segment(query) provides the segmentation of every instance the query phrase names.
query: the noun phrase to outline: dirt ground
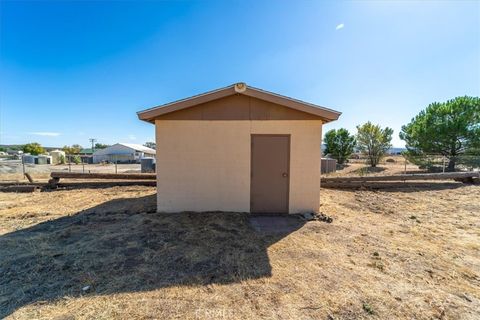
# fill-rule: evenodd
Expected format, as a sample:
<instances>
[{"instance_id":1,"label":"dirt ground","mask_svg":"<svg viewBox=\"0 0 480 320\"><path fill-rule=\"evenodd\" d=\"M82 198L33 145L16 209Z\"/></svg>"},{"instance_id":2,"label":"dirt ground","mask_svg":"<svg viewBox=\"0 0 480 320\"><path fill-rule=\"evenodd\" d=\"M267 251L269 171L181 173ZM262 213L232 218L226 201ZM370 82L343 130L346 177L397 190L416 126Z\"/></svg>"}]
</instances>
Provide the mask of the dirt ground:
<instances>
[{"instance_id":1,"label":"dirt ground","mask_svg":"<svg viewBox=\"0 0 480 320\"><path fill-rule=\"evenodd\" d=\"M28 194L0 193L0 318L25 319L257 319L480 319L480 186L438 183L427 189L408 188L384 191L321 190L321 211L335 219L331 224L315 221L300 224L295 230L269 235L252 231L246 214L222 213L155 214L155 188L137 186L91 189L65 190Z\"/></svg>"}]
</instances>

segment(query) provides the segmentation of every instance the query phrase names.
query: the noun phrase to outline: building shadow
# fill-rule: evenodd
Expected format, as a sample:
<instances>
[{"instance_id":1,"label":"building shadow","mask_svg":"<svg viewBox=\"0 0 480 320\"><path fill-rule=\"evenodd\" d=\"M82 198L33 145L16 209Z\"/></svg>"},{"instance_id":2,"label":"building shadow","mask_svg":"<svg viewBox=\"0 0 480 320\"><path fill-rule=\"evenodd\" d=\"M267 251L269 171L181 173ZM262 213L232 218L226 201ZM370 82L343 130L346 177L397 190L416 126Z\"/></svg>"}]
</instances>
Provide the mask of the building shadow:
<instances>
[{"instance_id":1,"label":"building shadow","mask_svg":"<svg viewBox=\"0 0 480 320\"><path fill-rule=\"evenodd\" d=\"M245 280L272 276L272 271L267 252L269 246L302 227L301 220L290 228L274 233L259 233L250 226L248 213L189 213L163 214L155 213L155 195L144 197L112 200L73 215L45 222L0 236L0 318L6 317L22 306L40 301L53 301L65 296L104 295L116 293L145 291L180 285L199 285L236 283Z\"/></svg>"}]
</instances>

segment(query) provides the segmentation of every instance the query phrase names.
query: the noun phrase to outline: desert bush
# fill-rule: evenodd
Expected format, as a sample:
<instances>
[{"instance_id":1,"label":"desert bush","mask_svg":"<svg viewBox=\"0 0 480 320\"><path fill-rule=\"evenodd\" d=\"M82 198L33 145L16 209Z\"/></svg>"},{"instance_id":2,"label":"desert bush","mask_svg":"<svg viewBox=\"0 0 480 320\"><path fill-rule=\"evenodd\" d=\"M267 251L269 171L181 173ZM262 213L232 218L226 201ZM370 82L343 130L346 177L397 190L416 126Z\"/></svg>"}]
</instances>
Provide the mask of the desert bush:
<instances>
[{"instance_id":1,"label":"desert bush","mask_svg":"<svg viewBox=\"0 0 480 320\"><path fill-rule=\"evenodd\" d=\"M325 154L329 154L332 158L337 159L338 164L343 164L350 156L353 153L356 142L354 136L349 133L347 129L341 128L337 130L333 129L327 132L324 139L326 147Z\"/></svg>"},{"instance_id":2,"label":"desert bush","mask_svg":"<svg viewBox=\"0 0 480 320\"><path fill-rule=\"evenodd\" d=\"M81 162L81 160L80 156L76 155L72 157L72 159L73 163L78 164L82 163Z\"/></svg>"},{"instance_id":3,"label":"desert bush","mask_svg":"<svg viewBox=\"0 0 480 320\"><path fill-rule=\"evenodd\" d=\"M380 161L385 155L387 151L391 148L391 143L393 131L391 128L387 127L383 130L379 125L375 125L370 122L365 123L365 124L357 126L357 130L358 130L356 138L358 147L361 152L367 156L369 165L372 167L376 167Z\"/></svg>"}]
</instances>

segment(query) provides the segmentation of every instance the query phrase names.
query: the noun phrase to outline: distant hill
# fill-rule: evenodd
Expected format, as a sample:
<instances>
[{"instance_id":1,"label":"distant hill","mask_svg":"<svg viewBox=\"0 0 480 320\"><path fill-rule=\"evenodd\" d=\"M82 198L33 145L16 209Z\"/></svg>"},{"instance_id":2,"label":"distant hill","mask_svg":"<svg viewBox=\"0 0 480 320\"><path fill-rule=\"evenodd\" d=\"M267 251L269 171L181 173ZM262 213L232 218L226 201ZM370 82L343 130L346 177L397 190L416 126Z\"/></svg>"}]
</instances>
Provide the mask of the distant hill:
<instances>
[{"instance_id":1,"label":"distant hill","mask_svg":"<svg viewBox=\"0 0 480 320\"><path fill-rule=\"evenodd\" d=\"M406 148L392 147L394 148L390 148L388 151L389 154L399 154L403 152L403 151L407 151L407 149Z\"/></svg>"}]
</instances>

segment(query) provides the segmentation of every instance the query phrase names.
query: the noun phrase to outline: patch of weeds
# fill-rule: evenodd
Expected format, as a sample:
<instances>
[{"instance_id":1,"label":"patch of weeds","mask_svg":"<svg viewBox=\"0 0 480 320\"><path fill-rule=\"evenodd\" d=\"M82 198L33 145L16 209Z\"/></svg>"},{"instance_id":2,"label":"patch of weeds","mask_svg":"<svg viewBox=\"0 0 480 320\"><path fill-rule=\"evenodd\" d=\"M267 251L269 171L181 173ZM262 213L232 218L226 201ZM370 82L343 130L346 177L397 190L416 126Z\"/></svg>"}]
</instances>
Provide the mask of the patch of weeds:
<instances>
[{"instance_id":1,"label":"patch of weeds","mask_svg":"<svg viewBox=\"0 0 480 320\"><path fill-rule=\"evenodd\" d=\"M385 271L385 264L384 266L383 262L379 261L373 261L373 262L368 264L367 266L378 269L383 272Z\"/></svg>"},{"instance_id":2,"label":"patch of weeds","mask_svg":"<svg viewBox=\"0 0 480 320\"><path fill-rule=\"evenodd\" d=\"M412 215L408 218L415 221L418 223L421 223L420 219L419 221L418 218L414 215Z\"/></svg>"},{"instance_id":3,"label":"patch of weeds","mask_svg":"<svg viewBox=\"0 0 480 320\"><path fill-rule=\"evenodd\" d=\"M367 313L374 316L375 312L371 305L370 305L366 302L365 301L362 305L363 310Z\"/></svg>"},{"instance_id":4,"label":"patch of weeds","mask_svg":"<svg viewBox=\"0 0 480 320\"><path fill-rule=\"evenodd\" d=\"M372 257L372 262L367 265L369 266L378 269L383 272L385 271L385 265L381 260L380 254L377 252L373 252Z\"/></svg>"},{"instance_id":5,"label":"patch of weeds","mask_svg":"<svg viewBox=\"0 0 480 320\"><path fill-rule=\"evenodd\" d=\"M357 172L360 177L364 176L368 173L368 169L365 167L358 169Z\"/></svg>"}]
</instances>

